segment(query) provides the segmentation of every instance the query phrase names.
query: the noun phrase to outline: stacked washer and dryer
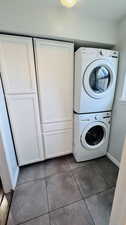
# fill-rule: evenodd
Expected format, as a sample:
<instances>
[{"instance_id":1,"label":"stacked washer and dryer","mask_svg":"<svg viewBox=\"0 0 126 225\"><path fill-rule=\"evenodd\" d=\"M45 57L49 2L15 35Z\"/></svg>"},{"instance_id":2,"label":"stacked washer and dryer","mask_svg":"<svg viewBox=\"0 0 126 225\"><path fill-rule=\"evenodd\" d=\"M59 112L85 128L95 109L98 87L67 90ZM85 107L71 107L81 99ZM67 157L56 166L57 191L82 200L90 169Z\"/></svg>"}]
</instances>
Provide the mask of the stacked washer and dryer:
<instances>
[{"instance_id":1,"label":"stacked washer and dryer","mask_svg":"<svg viewBox=\"0 0 126 225\"><path fill-rule=\"evenodd\" d=\"M102 49L88 48L79 48L75 53L75 74L74 97L74 156L77 161L84 161L99 157L100 157L106 154L108 145L110 129L111 124L112 110L113 103L116 84L117 75L118 59L118 52L109 50Z\"/></svg>"}]
</instances>

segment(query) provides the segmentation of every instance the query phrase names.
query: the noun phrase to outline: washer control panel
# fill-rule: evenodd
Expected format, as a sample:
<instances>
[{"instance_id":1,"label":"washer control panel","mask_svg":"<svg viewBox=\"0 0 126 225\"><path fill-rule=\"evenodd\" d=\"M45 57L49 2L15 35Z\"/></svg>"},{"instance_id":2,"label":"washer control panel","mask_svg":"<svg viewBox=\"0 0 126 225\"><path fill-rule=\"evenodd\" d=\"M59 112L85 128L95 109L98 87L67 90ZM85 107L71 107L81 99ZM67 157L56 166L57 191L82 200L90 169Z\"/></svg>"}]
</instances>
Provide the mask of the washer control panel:
<instances>
[{"instance_id":1,"label":"washer control panel","mask_svg":"<svg viewBox=\"0 0 126 225\"><path fill-rule=\"evenodd\" d=\"M79 118L78 115L75 114L74 117L78 117L79 120L83 122L87 122L91 121L89 122L98 121L103 121L101 122L107 121L105 122L111 121L111 119L112 113L110 112L99 112L101 113L97 113L83 114L79 115Z\"/></svg>"}]
</instances>

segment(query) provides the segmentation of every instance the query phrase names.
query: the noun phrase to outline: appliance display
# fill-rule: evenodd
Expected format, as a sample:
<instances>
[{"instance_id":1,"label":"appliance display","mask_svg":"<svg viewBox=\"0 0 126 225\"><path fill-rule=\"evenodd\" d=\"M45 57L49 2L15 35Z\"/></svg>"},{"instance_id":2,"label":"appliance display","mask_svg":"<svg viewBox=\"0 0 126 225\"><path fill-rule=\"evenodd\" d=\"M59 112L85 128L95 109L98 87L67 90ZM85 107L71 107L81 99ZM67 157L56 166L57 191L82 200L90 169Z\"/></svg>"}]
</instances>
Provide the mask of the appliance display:
<instances>
[{"instance_id":1,"label":"appliance display","mask_svg":"<svg viewBox=\"0 0 126 225\"><path fill-rule=\"evenodd\" d=\"M75 69L74 102L74 111L77 113L89 113L96 112L111 111L114 97L116 81L117 76L118 56L118 52L116 51L107 50L91 48L81 48L76 51L75 56Z\"/></svg>"},{"instance_id":2,"label":"appliance display","mask_svg":"<svg viewBox=\"0 0 126 225\"><path fill-rule=\"evenodd\" d=\"M78 115L79 114L74 114L74 147L73 151L76 161L84 161L92 159L103 156L106 154L108 145L110 129L111 117L111 112L105 112L101 113L97 113Z\"/></svg>"}]
</instances>

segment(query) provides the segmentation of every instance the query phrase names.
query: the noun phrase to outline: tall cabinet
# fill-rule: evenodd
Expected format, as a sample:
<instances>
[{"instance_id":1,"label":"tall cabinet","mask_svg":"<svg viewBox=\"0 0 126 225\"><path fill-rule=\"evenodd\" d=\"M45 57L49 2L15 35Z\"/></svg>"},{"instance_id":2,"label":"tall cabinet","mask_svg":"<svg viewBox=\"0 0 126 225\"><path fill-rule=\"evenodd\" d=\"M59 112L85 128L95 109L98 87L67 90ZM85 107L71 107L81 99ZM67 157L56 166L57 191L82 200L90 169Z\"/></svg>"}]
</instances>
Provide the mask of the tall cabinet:
<instances>
[{"instance_id":1,"label":"tall cabinet","mask_svg":"<svg viewBox=\"0 0 126 225\"><path fill-rule=\"evenodd\" d=\"M12 36L0 35L0 69L4 87L5 94L7 102L8 109L15 145L18 158L19 165L23 165L38 161L44 160L43 140L42 139L40 123L40 118L38 100L36 82L35 70L33 49L32 40L31 38L23 37Z\"/></svg>"},{"instance_id":2,"label":"tall cabinet","mask_svg":"<svg viewBox=\"0 0 126 225\"><path fill-rule=\"evenodd\" d=\"M37 76L39 93L41 116L41 131L44 138L45 154L45 158L50 158L67 154L72 152L72 139L73 133L72 135L73 121L73 55L74 47L72 43L68 43L64 42L48 40L34 39L35 52L36 64Z\"/></svg>"}]
</instances>

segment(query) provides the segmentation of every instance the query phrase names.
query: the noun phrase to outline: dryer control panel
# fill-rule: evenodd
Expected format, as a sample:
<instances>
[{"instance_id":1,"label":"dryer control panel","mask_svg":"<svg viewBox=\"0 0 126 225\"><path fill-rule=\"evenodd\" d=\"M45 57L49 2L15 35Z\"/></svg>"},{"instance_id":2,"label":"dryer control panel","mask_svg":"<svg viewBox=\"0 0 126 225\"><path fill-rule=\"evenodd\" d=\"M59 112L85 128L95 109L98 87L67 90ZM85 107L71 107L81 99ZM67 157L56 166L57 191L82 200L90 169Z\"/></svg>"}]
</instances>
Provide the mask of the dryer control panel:
<instances>
[{"instance_id":1,"label":"dryer control panel","mask_svg":"<svg viewBox=\"0 0 126 225\"><path fill-rule=\"evenodd\" d=\"M76 52L77 53L81 52L82 54L91 55L97 57L95 56L100 57L98 56L109 57L118 58L119 54L119 52L115 50L104 49L96 48L90 48L83 47L79 48Z\"/></svg>"},{"instance_id":2,"label":"dryer control panel","mask_svg":"<svg viewBox=\"0 0 126 225\"><path fill-rule=\"evenodd\" d=\"M100 52L99 53L101 56L110 57L118 58L119 52L117 51L110 50L102 49L98 51Z\"/></svg>"}]
</instances>

